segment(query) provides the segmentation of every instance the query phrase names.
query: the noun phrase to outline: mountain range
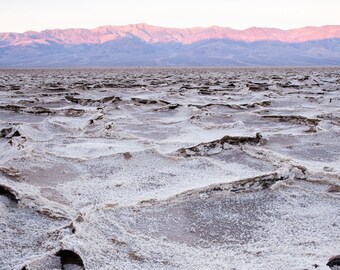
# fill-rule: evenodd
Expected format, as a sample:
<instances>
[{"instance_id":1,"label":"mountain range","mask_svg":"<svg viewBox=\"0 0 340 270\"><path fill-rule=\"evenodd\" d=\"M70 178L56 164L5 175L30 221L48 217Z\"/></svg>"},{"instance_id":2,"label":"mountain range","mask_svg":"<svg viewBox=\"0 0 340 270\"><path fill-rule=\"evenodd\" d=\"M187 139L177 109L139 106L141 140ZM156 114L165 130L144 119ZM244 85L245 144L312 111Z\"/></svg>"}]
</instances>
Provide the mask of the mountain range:
<instances>
[{"instance_id":1,"label":"mountain range","mask_svg":"<svg viewBox=\"0 0 340 270\"><path fill-rule=\"evenodd\" d=\"M242 30L216 26L204 28L198 27L184 29L159 27L145 24L134 24L125 26L105 26L92 29L65 29L45 30L40 32L32 31L21 33L0 33L0 67L84 67L147 66L297 66L340 65L340 26L307 27L289 30L284 30L272 28L259 28L255 27Z\"/></svg>"}]
</instances>

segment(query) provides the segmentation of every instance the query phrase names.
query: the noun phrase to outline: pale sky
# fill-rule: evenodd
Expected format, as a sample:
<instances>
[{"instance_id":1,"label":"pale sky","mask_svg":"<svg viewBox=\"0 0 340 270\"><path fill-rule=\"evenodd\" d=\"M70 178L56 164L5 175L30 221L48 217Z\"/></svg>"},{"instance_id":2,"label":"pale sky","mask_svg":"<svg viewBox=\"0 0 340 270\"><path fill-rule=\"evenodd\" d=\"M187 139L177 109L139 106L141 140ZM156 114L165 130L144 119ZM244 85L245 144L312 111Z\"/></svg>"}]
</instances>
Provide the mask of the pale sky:
<instances>
[{"instance_id":1,"label":"pale sky","mask_svg":"<svg viewBox=\"0 0 340 270\"><path fill-rule=\"evenodd\" d=\"M117 0L0 0L0 32L23 32L29 30L34 30L74 28L93 28L106 25L124 25L138 23L146 23L152 25L183 28L197 26L205 27L214 25L230 27L237 29L245 29L253 26L262 27L271 27L285 29L299 28L305 26L340 25L340 0L207 0Z\"/></svg>"}]
</instances>

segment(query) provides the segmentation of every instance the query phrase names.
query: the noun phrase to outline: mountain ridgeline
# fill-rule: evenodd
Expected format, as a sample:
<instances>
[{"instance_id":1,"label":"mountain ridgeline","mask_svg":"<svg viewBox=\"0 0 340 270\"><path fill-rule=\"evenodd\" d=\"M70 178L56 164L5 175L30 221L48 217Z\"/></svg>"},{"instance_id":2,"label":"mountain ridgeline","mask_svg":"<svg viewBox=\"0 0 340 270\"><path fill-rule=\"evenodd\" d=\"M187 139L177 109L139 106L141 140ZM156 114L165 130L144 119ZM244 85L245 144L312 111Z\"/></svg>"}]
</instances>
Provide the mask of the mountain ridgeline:
<instances>
[{"instance_id":1,"label":"mountain ridgeline","mask_svg":"<svg viewBox=\"0 0 340 270\"><path fill-rule=\"evenodd\" d=\"M120 67L143 66L320 66L324 65L331 66L340 65L340 26L305 27L300 29L286 30L267 28L251 28L244 30L237 30L215 26L206 28L201 27L182 29L157 27L144 24L137 24L125 26L105 26L90 30L86 29L47 30L39 32L29 31L21 34L17 33L0 33L0 67Z\"/></svg>"}]
</instances>

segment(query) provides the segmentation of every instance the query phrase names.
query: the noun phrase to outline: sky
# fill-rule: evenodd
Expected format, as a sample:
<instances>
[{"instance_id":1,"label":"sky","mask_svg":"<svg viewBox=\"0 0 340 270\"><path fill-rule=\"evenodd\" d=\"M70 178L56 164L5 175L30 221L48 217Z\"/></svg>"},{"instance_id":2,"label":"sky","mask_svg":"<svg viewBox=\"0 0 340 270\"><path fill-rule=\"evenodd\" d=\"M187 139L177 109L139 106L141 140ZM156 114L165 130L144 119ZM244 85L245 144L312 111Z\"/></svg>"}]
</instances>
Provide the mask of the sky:
<instances>
[{"instance_id":1,"label":"sky","mask_svg":"<svg viewBox=\"0 0 340 270\"><path fill-rule=\"evenodd\" d=\"M89 0L0 0L0 32L22 32L30 30L38 31L47 29L84 28L94 28L107 25L124 25L138 23L145 23L160 26L181 28L199 26L205 27L215 25L243 29L251 27L269 27L285 29L299 28L305 26L340 25L340 0L207 0Z\"/></svg>"}]
</instances>

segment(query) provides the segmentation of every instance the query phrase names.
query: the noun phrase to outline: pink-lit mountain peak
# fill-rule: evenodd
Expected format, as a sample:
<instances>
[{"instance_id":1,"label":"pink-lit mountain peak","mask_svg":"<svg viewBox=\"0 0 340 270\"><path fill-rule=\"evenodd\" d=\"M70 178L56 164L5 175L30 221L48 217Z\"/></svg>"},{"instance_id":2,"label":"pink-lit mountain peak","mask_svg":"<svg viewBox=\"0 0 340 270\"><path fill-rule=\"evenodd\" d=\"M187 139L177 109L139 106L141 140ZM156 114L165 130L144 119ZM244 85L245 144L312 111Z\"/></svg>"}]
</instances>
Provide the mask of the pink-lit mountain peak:
<instances>
[{"instance_id":1,"label":"pink-lit mountain peak","mask_svg":"<svg viewBox=\"0 0 340 270\"><path fill-rule=\"evenodd\" d=\"M60 44L99 44L133 35L151 44L161 42L177 42L187 44L203 40L214 39L228 39L249 42L264 40L287 42L300 42L333 38L340 38L340 26L303 27L298 29L284 30L272 28L264 28L254 27L243 30L236 30L231 28L215 26L209 27L177 28L159 27L146 24L132 24L124 26L103 26L92 29L84 29L78 28L45 30L40 32L32 31L28 31L22 34L14 33L0 33L0 44L9 45L23 45L32 42L37 42L42 43L50 41Z\"/></svg>"}]
</instances>

